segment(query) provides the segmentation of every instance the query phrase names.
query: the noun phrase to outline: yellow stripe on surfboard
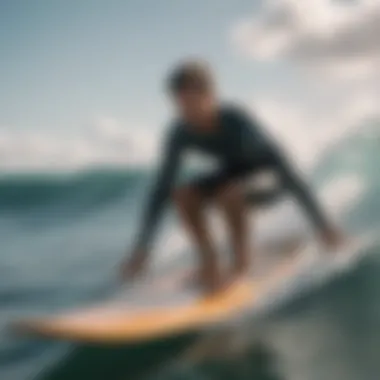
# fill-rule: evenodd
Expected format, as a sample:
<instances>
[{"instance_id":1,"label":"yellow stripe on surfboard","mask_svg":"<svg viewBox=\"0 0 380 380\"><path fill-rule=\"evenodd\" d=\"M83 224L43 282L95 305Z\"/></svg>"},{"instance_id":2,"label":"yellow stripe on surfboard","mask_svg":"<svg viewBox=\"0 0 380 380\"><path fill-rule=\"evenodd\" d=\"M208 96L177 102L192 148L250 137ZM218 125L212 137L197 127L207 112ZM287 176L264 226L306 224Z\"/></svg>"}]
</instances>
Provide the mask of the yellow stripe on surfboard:
<instances>
[{"instance_id":1,"label":"yellow stripe on surfboard","mask_svg":"<svg viewBox=\"0 0 380 380\"><path fill-rule=\"evenodd\" d=\"M181 332L190 331L231 317L249 305L254 306L255 302L269 287L288 275L292 270L296 261L292 259L284 262L273 272L264 279L255 281L242 281L235 284L226 290L211 297L207 297L189 304L167 307L160 307L131 310L126 308L106 305L85 309L81 311L74 311L57 316L20 321L14 325L20 331L31 333L46 337L73 341L105 343L132 342L152 339Z\"/></svg>"}]
</instances>

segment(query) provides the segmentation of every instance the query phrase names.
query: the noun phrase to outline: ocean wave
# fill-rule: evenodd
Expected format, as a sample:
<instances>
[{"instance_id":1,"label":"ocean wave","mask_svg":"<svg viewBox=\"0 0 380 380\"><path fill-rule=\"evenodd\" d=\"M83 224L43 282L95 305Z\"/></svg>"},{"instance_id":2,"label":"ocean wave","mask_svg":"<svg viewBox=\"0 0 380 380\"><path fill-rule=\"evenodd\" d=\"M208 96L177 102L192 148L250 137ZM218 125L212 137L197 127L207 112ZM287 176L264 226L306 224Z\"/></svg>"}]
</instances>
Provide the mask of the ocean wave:
<instances>
[{"instance_id":1,"label":"ocean wave","mask_svg":"<svg viewBox=\"0 0 380 380\"><path fill-rule=\"evenodd\" d=\"M90 170L73 172L60 172L40 174L33 173L5 174L0 175L0 211L4 214L46 210L88 210L92 208L97 211L100 206L106 206L119 201L136 202L150 177L151 170L146 167L132 168L116 166L109 166ZM352 183L359 184L365 189L363 196L372 191L377 197L380 186L380 181L377 175L377 163L379 159L379 145L378 134L379 128L376 124L358 134L345 139L333 149L327 152L319 161L310 176L316 186L320 189L337 181L344 185L339 186L339 195L334 197L333 204L337 203L336 198L341 198L341 194L352 191Z\"/></svg>"},{"instance_id":2,"label":"ocean wave","mask_svg":"<svg viewBox=\"0 0 380 380\"><path fill-rule=\"evenodd\" d=\"M145 178L144 171L134 170L96 170L92 171L71 174L19 174L7 175L0 177L0 211L21 212L37 208L56 207L69 207L81 208L106 204L128 196L137 191L139 185Z\"/></svg>"}]
</instances>

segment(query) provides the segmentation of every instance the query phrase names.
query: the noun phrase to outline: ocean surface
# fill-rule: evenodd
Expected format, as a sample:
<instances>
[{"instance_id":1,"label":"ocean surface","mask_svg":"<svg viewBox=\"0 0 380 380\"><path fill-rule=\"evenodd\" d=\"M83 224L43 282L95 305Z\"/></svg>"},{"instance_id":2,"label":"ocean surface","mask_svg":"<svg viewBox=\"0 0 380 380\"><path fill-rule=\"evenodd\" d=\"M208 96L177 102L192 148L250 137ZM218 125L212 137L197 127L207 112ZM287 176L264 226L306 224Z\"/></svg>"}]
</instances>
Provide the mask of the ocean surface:
<instances>
[{"instance_id":1,"label":"ocean surface","mask_svg":"<svg viewBox=\"0 0 380 380\"><path fill-rule=\"evenodd\" d=\"M380 378L380 246L375 244L360 265L348 274L300 297L260 319L246 318L219 331L187 334L143 344L112 347L77 345L15 336L6 326L15 318L58 311L111 297L119 291L118 265L125 254L137 227L141 203L149 186L149 173L142 170L104 168L65 174L2 174L0 178L0 380L45 379L92 379L193 379L318 380L376 380ZM380 133L377 127L372 126L347 138L325 153L310 175L311 180L337 219L350 234L380 231ZM153 260L157 271L170 267L176 272L188 264L189 249L170 212ZM275 239L278 234L297 229L304 224L285 211L272 217L274 225L263 226L261 231Z\"/></svg>"}]
</instances>

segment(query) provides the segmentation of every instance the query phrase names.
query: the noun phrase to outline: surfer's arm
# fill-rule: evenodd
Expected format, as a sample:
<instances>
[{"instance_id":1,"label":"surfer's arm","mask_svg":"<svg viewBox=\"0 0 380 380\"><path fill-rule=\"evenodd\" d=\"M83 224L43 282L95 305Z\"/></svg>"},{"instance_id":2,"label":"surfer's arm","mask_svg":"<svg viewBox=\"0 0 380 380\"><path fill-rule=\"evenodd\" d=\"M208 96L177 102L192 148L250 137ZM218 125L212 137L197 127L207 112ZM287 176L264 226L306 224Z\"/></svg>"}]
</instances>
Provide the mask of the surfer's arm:
<instances>
[{"instance_id":1,"label":"surfer's arm","mask_svg":"<svg viewBox=\"0 0 380 380\"><path fill-rule=\"evenodd\" d=\"M329 219L325 214L322 207L310 188L306 183L301 176L282 151L278 148L274 147L271 152L271 156L273 161L274 167L279 177L284 188L289 190L295 197L317 230L324 234L332 229L331 223Z\"/></svg>"},{"instance_id":2,"label":"surfer's arm","mask_svg":"<svg viewBox=\"0 0 380 380\"><path fill-rule=\"evenodd\" d=\"M269 165L275 172L279 178L283 188L287 189L295 196L299 203L318 230L325 234L333 230L331 224L311 190L299 175L282 150L270 136L266 134L259 122L242 111L238 113L238 122L240 134L241 147L251 153L259 162L262 160L264 166Z\"/></svg>"},{"instance_id":3,"label":"surfer's arm","mask_svg":"<svg viewBox=\"0 0 380 380\"><path fill-rule=\"evenodd\" d=\"M147 253L152 243L155 232L166 203L175 180L175 176L180 162L181 148L179 140L175 131L172 131L166 139L166 141L163 145L162 154L163 159L159 169L157 172L155 180L149 196L143 216L142 223L137 239L137 243L135 247L138 251Z\"/></svg>"}]
</instances>

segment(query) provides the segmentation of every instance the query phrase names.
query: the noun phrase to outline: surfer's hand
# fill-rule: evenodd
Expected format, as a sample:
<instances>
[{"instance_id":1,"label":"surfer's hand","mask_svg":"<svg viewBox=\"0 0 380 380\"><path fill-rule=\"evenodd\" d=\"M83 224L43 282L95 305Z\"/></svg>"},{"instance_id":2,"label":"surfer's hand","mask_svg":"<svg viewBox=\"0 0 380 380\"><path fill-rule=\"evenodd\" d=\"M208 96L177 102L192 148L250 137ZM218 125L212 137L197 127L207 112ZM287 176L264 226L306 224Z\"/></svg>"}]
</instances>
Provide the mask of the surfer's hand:
<instances>
[{"instance_id":1,"label":"surfer's hand","mask_svg":"<svg viewBox=\"0 0 380 380\"><path fill-rule=\"evenodd\" d=\"M321 234L321 239L323 244L329 249L337 249L343 245L345 243L346 239L341 231L338 229L331 227L332 228L325 229Z\"/></svg>"},{"instance_id":2,"label":"surfer's hand","mask_svg":"<svg viewBox=\"0 0 380 380\"><path fill-rule=\"evenodd\" d=\"M135 250L132 254L127 260L122 263L121 268L121 275L124 280L132 279L144 272L147 264L147 255L145 251L139 250Z\"/></svg>"}]
</instances>

